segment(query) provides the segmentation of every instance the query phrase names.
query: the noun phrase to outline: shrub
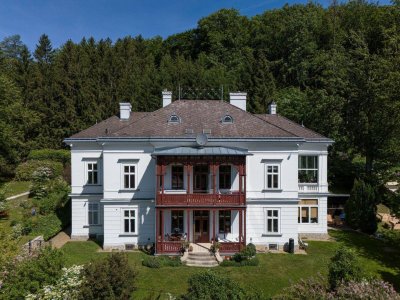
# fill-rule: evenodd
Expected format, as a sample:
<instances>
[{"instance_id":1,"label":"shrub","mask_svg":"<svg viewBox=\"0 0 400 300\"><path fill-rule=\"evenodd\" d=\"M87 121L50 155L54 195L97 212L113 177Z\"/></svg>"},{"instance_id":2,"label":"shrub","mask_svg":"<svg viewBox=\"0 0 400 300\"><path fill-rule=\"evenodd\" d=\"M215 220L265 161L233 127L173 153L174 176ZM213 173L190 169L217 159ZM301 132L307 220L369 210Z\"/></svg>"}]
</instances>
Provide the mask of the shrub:
<instances>
[{"instance_id":1,"label":"shrub","mask_svg":"<svg viewBox=\"0 0 400 300\"><path fill-rule=\"evenodd\" d=\"M256 249L255 245L250 243L242 250L238 253L235 253L233 257L233 260L237 262L241 262L249 259L255 256L256 254Z\"/></svg>"},{"instance_id":2,"label":"shrub","mask_svg":"<svg viewBox=\"0 0 400 300\"><path fill-rule=\"evenodd\" d=\"M334 294L334 299L351 299L355 300L372 299L384 299L399 300L400 296L394 289L392 285L384 281L374 279L376 280L369 280L371 281L363 280L359 282L353 281L348 282L339 286Z\"/></svg>"},{"instance_id":3,"label":"shrub","mask_svg":"<svg viewBox=\"0 0 400 300\"><path fill-rule=\"evenodd\" d=\"M284 289L282 294L274 297L273 299L278 300L287 300L291 299L302 300L311 300L330 299L329 290L322 276L319 275L315 278L301 279L298 283L294 284L288 288Z\"/></svg>"},{"instance_id":4,"label":"shrub","mask_svg":"<svg viewBox=\"0 0 400 300\"><path fill-rule=\"evenodd\" d=\"M30 160L28 161L23 163L19 165L16 169L16 177L15 175L16 180L23 181L32 181L34 172L38 170L38 169L42 167L51 170L51 178L54 178L62 175L63 171L63 167L62 163L58 162L49 161L45 160L41 161L37 160Z\"/></svg>"},{"instance_id":5,"label":"shrub","mask_svg":"<svg viewBox=\"0 0 400 300\"><path fill-rule=\"evenodd\" d=\"M56 214L52 213L53 214L44 215L40 215L35 218L32 225L32 230L34 234L39 235L43 235L43 239L47 240L56 235L58 232L62 230L62 223L61 221Z\"/></svg>"},{"instance_id":6,"label":"shrub","mask_svg":"<svg viewBox=\"0 0 400 300\"><path fill-rule=\"evenodd\" d=\"M83 299L129 299L134 289L134 282L136 274L132 267L128 263L127 255L123 253L114 253L102 260L94 261L84 267L83 274L85 279L80 289L78 298Z\"/></svg>"},{"instance_id":7,"label":"shrub","mask_svg":"<svg viewBox=\"0 0 400 300\"><path fill-rule=\"evenodd\" d=\"M28 156L28 159L33 160L38 160L42 161L45 160L56 161L61 163L65 165L70 162L71 157L70 155L70 151L62 149L61 150L49 149L42 149L38 150L31 150Z\"/></svg>"},{"instance_id":8,"label":"shrub","mask_svg":"<svg viewBox=\"0 0 400 300\"><path fill-rule=\"evenodd\" d=\"M346 223L350 226L355 229L359 229L364 232L370 234L374 233L377 229L377 225L376 214L377 210L376 205L376 199L377 195L376 191L373 186L370 185L361 180L356 179L354 182L353 188L351 192L350 197L346 203L345 207L346 217Z\"/></svg>"},{"instance_id":9,"label":"shrub","mask_svg":"<svg viewBox=\"0 0 400 300\"><path fill-rule=\"evenodd\" d=\"M256 257L253 258L244 260L238 262L234 260L224 260L220 265L220 266L225 267L232 267L251 266L258 266L259 264L259 259Z\"/></svg>"},{"instance_id":10,"label":"shrub","mask_svg":"<svg viewBox=\"0 0 400 300\"><path fill-rule=\"evenodd\" d=\"M28 293L36 293L46 285L55 284L62 273L62 269L64 265L64 260L62 252L60 250L52 249L50 246L45 248L41 249L37 257L33 257L29 259L24 260L10 269L10 272L4 282L1 290L0 288L0 296L4 295L8 299L23 299Z\"/></svg>"},{"instance_id":11,"label":"shrub","mask_svg":"<svg viewBox=\"0 0 400 300\"><path fill-rule=\"evenodd\" d=\"M244 290L235 282L229 278L219 275L210 271L205 271L207 272L198 273L191 276L188 281L189 285L187 294L183 296L183 299L191 300L204 299L223 300L227 300L244 299L245 295Z\"/></svg>"},{"instance_id":12,"label":"shrub","mask_svg":"<svg viewBox=\"0 0 400 300\"><path fill-rule=\"evenodd\" d=\"M180 261L180 257L176 257L160 256L154 257L150 256L146 256L146 258L142 261L142 265L150 268L154 268L167 267L165 266L172 267L177 267L182 265L182 262Z\"/></svg>"},{"instance_id":13,"label":"shrub","mask_svg":"<svg viewBox=\"0 0 400 300\"><path fill-rule=\"evenodd\" d=\"M352 281L358 281L361 279L362 275L361 269L359 264L358 259L354 251L344 247L342 247L337 250L335 254L331 259L329 266L329 271L328 278L330 286L332 290L336 288L340 283Z\"/></svg>"},{"instance_id":14,"label":"shrub","mask_svg":"<svg viewBox=\"0 0 400 300\"><path fill-rule=\"evenodd\" d=\"M0 212L2 212L6 210L6 199L5 195L3 191L0 191Z\"/></svg>"},{"instance_id":15,"label":"shrub","mask_svg":"<svg viewBox=\"0 0 400 300\"><path fill-rule=\"evenodd\" d=\"M76 265L69 268L63 268L61 278L54 285L50 285L46 286L36 294L30 294L25 297L26 300L41 299L63 300L66 299L77 299L79 295L79 289L83 281L83 266Z\"/></svg>"}]
</instances>

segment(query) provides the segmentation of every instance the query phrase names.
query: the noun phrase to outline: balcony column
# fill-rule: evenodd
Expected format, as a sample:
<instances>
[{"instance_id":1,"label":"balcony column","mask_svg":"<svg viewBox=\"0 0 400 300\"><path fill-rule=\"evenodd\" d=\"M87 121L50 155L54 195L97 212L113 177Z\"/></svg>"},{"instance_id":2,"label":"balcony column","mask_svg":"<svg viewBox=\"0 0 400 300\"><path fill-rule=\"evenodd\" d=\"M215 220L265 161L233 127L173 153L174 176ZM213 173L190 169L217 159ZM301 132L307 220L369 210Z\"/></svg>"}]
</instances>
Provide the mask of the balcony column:
<instances>
[{"instance_id":1,"label":"balcony column","mask_svg":"<svg viewBox=\"0 0 400 300\"><path fill-rule=\"evenodd\" d=\"M185 165L187 177L187 189L186 187L187 194L190 194L190 188L191 184L190 180L191 168L192 167L189 163Z\"/></svg>"},{"instance_id":2,"label":"balcony column","mask_svg":"<svg viewBox=\"0 0 400 300\"><path fill-rule=\"evenodd\" d=\"M212 212L213 212L213 243L217 242L216 241L216 211L214 208Z\"/></svg>"},{"instance_id":3,"label":"balcony column","mask_svg":"<svg viewBox=\"0 0 400 300\"><path fill-rule=\"evenodd\" d=\"M243 223L242 216L242 209L241 209L237 212L239 212L239 243L241 246L242 238L242 224L243 226L242 221Z\"/></svg>"},{"instance_id":4,"label":"balcony column","mask_svg":"<svg viewBox=\"0 0 400 300\"><path fill-rule=\"evenodd\" d=\"M245 244L247 244L246 233L246 220L247 216L246 215L246 207L243 211L244 215L244 240Z\"/></svg>"},{"instance_id":5,"label":"balcony column","mask_svg":"<svg viewBox=\"0 0 400 300\"><path fill-rule=\"evenodd\" d=\"M160 225L159 215L160 217L159 213L159 209L157 208L155 209L156 217L156 251L158 254L158 247L159 249L158 243L160 240L160 234L159 230L160 228L159 223Z\"/></svg>"},{"instance_id":6,"label":"balcony column","mask_svg":"<svg viewBox=\"0 0 400 300\"><path fill-rule=\"evenodd\" d=\"M161 215L160 218L161 220L160 219L161 229L161 240L164 241L164 209L161 209L160 211Z\"/></svg>"},{"instance_id":7,"label":"balcony column","mask_svg":"<svg viewBox=\"0 0 400 300\"><path fill-rule=\"evenodd\" d=\"M191 242L190 241L190 210L188 209L186 210L187 220L187 241Z\"/></svg>"}]
</instances>

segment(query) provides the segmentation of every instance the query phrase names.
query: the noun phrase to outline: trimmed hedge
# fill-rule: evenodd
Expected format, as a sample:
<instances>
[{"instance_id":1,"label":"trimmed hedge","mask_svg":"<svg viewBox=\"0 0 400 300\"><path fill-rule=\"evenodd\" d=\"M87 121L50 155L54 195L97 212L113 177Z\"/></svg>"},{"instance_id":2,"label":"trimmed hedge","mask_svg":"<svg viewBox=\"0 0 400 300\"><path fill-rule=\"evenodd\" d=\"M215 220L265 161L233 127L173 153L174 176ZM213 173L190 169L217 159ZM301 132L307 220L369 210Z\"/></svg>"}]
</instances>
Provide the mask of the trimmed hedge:
<instances>
[{"instance_id":1,"label":"trimmed hedge","mask_svg":"<svg viewBox=\"0 0 400 300\"><path fill-rule=\"evenodd\" d=\"M30 160L28 161L23 163L18 166L16 170L16 180L21 181L32 181L33 179L33 173L37 170L42 167L45 167L51 170L52 176L52 178L58 177L62 175L63 173L63 165L62 163L57 161L41 160Z\"/></svg>"},{"instance_id":2,"label":"trimmed hedge","mask_svg":"<svg viewBox=\"0 0 400 300\"><path fill-rule=\"evenodd\" d=\"M28 156L29 161L30 160L47 160L56 161L61 163L65 165L70 162L71 157L70 155L70 151L68 150L60 149L62 150L46 149L41 149L39 150L31 150Z\"/></svg>"}]
</instances>

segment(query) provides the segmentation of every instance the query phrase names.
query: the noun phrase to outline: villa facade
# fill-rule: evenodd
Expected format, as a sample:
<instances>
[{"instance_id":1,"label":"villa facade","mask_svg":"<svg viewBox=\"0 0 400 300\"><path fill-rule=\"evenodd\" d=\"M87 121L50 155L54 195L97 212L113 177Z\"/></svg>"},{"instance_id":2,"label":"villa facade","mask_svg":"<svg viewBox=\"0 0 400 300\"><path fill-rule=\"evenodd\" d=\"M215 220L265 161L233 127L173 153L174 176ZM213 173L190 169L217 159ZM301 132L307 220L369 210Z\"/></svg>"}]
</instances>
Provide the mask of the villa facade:
<instances>
[{"instance_id":1,"label":"villa facade","mask_svg":"<svg viewBox=\"0 0 400 300\"><path fill-rule=\"evenodd\" d=\"M93 236L102 237L104 249L130 249L154 243L157 254L178 254L183 242L200 243L220 242L220 253L235 253L248 242L271 249L282 249L292 238L297 247L299 235L321 237L327 235L327 198L328 194L327 171L328 148L332 140L278 115L276 104L272 102L268 113L257 115L246 112L246 93L231 93L229 102L217 100L172 100L172 93L165 90L162 94L163 107L153 112L132 112L130 103L120 103L120 116L114 116L66 139L66 143L71 147L72 165L72 239L86 239Z\"/></svg>"}]
</instances>

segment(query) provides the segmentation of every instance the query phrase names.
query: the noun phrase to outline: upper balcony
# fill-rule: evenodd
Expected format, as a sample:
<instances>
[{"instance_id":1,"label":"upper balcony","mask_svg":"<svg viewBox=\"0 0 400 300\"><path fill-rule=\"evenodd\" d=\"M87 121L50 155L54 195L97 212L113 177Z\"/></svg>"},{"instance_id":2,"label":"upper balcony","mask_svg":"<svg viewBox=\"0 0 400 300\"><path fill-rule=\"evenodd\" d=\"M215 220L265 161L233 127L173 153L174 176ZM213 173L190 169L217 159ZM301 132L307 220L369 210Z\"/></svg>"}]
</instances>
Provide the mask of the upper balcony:
<instances>
[{"instance_id":1,"label":"upper balcony","mask_svg":"<svg viewBox=\"0 0 400 300\"><path fill-rule=\"evenodd\" d=\"M234 153L237 155L224 155L225 151L221 151L219 156L214 153L198 155L162 155L159 153L155 156L157 159L156 181L157 179L156 206L192 207L226 207L245 206L246 202L246 154L238 153Z\"/></svg>"}]
</instances>

